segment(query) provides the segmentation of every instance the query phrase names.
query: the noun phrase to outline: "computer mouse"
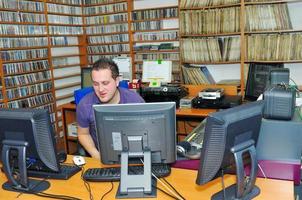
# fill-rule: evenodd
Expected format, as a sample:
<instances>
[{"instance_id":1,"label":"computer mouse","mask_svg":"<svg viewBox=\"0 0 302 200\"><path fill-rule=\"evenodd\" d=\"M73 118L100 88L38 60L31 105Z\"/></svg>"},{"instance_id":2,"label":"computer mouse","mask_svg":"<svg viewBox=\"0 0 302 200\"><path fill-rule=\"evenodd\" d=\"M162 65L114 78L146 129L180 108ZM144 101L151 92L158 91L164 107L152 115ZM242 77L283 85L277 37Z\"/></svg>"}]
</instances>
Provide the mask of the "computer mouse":
<instances>
[{"instance_id":1,"label":"computer mouse","mask_svg":"<svg viewBox=\"0 0 302 200\"><path fill-rule=\"evenodd\" d=\"M80 166L84 165L86 163L84 157L80 156L73 156L73 161L75 165Z\"/></svg>"},{"instance_id":2,"label":"computer mouse","mask_svg":"<svg viewBox=\"0 0 302 200\"><path fill-rule=\"evenodd\" d=\"M59 162L60 163L64 163L66 161L67 157L67 153L65 151L61 151L57 153L57 158Z\"/></svg>"}]
</instances>

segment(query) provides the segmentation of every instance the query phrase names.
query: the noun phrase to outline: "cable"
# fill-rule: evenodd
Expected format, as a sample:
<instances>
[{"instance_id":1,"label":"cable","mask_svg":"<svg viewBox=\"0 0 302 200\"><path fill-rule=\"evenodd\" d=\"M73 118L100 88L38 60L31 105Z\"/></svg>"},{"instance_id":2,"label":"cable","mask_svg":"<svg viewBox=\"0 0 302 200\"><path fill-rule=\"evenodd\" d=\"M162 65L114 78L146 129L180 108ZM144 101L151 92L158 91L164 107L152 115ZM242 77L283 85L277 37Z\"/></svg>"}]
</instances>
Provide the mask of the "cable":
<instances>
[{"instance_id":1,"label":"cable","mask_svg":"<svg viewBox=\"0 0 302 200\"><path fill-rule=\"evenodd\" d=\"M185 198L181 195L180 194L170 183L163 178L163 180L172 188L170 188L162 181L157 177L156 172L155 174L153 170L152 172L152 176L159 182L171 193L175 196L177 196L173 198L179 199L178 198L182 200L185 200ZM144 163L142 159L141 158L140 160L142 163L143 165Z\"/></svg>"},{"instance_id":2,"label":"cable","mask_svg":"<svg viewBox=\"0 0 302 200\"><path fill-rule=\"evenodd\" d=\"M113 190L114 186L112 181L110 182L111 184L111 189L110 187L109 191L106 192L101 198L101 200L103 200L105 197L107 195Z\"/></svg>"},{"instance_id":3,"label":"cable","mask_svg":"<svg viewBox=\"0 0 302 200\"><path fill-rule=\"evenodd\" d=\"M226 193L224 181L224 171L222 168L221 173L221 179L223 194L223 200L226 200Z\"/></svg>"},{"instance_id":4,"label":"cable","mask_svg":"<svg viewBox=\"0 0 302 200\"><path fill-rule=\"evenodd\" d=\"M158 187L155 187L153 184L152 187L154 187L158 190L162 192L168 196L169 196L174 199L178 200L179 199L175 197L165 191Z\"/></svg>"},{"instance_id":5,"label":"cable","mask_svg":"<svg viewBox=\"0 0 302 200\"><path fill-rule=\"evenodd\" d=\"M264 171L261 166L259 162L258 165L258 166L260 170L264 177L265 178L267 178L266 173L265 175Z\"/></svg>"},{"instance_id":6,"label":"cable","mask_svg":"<svg viewBox=\"0 0 302 200\"><path fill-rule=\"evenodd\" d=\"M85 169L84 168L82 165L81 170L81 179L83 180L84 184L85 187L89 194L89 199L92 200L94 199L92 193L91 188L89 182L88 182L83 178Z\"/></svg>"}]
</instances>

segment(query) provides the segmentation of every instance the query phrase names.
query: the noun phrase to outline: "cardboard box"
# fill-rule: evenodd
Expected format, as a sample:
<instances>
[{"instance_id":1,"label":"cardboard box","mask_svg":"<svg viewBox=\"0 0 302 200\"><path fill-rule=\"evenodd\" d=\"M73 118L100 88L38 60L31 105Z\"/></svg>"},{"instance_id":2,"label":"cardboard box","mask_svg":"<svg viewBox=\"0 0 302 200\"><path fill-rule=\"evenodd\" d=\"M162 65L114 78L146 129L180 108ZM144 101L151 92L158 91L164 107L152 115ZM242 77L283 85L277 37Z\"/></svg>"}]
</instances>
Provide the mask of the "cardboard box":
<instances>
[{"instance_id":1,"label":"cardboard box","mask_svg":"<svg viewBox=\"0 0 302 200\"><path fill-rule=\"evenodd\" d=\"M77 127L77 122L74 122L67 125L67 132L68 136L77 137L77 129L78 125Z\"/></svg>"}]
</instances>

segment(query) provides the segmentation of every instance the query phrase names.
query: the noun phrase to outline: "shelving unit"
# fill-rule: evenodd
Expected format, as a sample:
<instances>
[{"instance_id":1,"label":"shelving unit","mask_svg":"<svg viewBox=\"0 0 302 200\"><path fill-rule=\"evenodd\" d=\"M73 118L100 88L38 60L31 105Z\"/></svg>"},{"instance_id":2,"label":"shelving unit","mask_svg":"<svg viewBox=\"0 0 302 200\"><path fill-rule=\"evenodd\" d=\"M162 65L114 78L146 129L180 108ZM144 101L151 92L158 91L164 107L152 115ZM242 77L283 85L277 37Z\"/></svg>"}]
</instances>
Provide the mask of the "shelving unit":
<instances>
[{"instance_id":1,"label":"shelving unit","mask_svg":"<svg viewBox=\"0 0 302 200\"><path fill-rule=\"evenodd\" d=\"M178 9L177 5L173 6L157 7L148 8L144 9L136 9L134 5L132 5L133 9L131 13L131 31L132 49L131 53L132 63L132 69L134 78L138 79L142 79L143 65L143 61L151 61L172 60L172 82L177 83L181 83L181 78L179 62L179 42L178 33L179 29L178 18ZM135 4L135 1L132 3Z\"/></svg>"},{"instance_id":2,"label":"shelving unit","mask_svg":"<svg viewBox=\"0 0 302 200\"><path fill-rule=\"evenodd\" d=\"M0 27L0 38L1 70L0 75L2 78L2 94L1 107L16 108L22 108L26 107L37 108L46 108L49 110L52 123L55 125L56 119L56 107L53 90L52 69L51 70L48 45L47 30L44 5L43 1L23 1L2 1L0 5L0 16L1 20Z\"/></svg>"},{"instance_id":3,"label":"shelving unit","mask_svg":"<svg viewBox=\"0 0 302 200\"><path fill-rule=\"evenodd\" d=\"M122 0L108 1L85 1L84 8L84 25L87 37L87 49L88 65L92 65L95 61L102 57L113 58L119 56L129 56L130 54L129 30L128 25L128 0Z\"/></svg>"},{"instance_id":4,"label":"shelving unit","mask_svg":"<svg viewBox=\"0 0 302 200\"><path fill-rule=\"evenodd\" d=\"M238 85L242 93L244 89L244 74L241 74L244 65L241 52L241 46L243 38L241 35L241 7L240 0L227 1L228 3L221 1L211 1L181 0L179 5L180 13L180 31L181 61L184 78L184 82L187 84L216 84L215 77L211 75L210 71L211 71L223 68L228 68L238 75L240 78L234 84Z\"/></svg>"}]
</instances>

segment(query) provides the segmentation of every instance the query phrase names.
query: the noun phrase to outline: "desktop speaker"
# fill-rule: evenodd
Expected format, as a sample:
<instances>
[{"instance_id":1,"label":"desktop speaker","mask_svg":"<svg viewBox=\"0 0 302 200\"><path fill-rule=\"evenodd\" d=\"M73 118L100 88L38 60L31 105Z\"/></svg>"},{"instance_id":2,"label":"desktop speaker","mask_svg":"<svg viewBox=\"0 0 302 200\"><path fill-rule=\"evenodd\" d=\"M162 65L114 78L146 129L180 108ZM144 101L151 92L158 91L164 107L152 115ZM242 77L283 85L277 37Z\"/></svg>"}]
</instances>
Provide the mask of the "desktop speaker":
<instances>
[{"instance_id":1,"label":"desktop speaker","mask_svg":"<svg viewBox=\"0 0 302 200\"><path fill-rule=\"evenodd\" d=\"M287 68L277 68L275 69L271 69L270 74L270 84L271 86L281 84L289 85L289 69Z\"/></svg>"},{"instance_id":2,"label":"desktop speaker","mask_svg":"<svg viewBox=\"0 0 302 200\"><path fill-rule=\"evenodd\" d=\"M294 90L283 86L270 86L264 93L264 99L265 103L264 110L263 114L264 118L271 119L276 119L291 120L294 113L296 98L296 94Z\"/></svg>"}]
</instances>

